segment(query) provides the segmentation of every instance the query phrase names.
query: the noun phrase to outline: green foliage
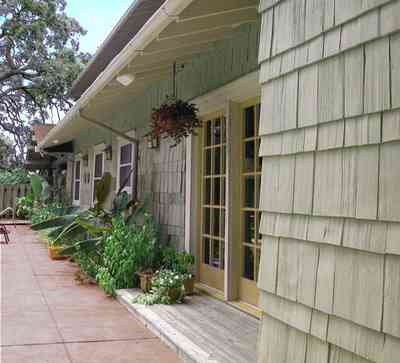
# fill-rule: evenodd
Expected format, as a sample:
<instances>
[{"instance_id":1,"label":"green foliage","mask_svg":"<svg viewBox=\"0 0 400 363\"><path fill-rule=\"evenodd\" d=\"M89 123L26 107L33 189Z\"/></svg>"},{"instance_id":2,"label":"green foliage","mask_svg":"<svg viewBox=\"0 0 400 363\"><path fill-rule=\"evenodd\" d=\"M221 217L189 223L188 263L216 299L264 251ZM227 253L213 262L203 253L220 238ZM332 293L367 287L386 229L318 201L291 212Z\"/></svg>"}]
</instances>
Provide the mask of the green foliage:
<instances>
[{"instance_id":1,"label":"green foliage","mask_svg":"<svg viewBox=\"0 0 400 363\"><path fill-rule=\"evenodd\" d=\"M180 274L185 275L189 278L191 277L193 268L195 261L195 257L191 254L185 251L178 252L173 248L169 247L164 249L163 254L163 264L164 268L174 271Z\"/></svg>"},{"instance_id":2,"label":"green foliage","mask_svg":"<svg viewBox=\"0 0 400 363\"><path fill-rule=\"evenodd\" d=\"M24 196L16 199L16 213L17 217L24 219L28 219L31 218L33 212L34 202L32 194L28 194Z\"/></svg>"},{"instance_id":3,"label":"green foliage","mask_svg":"<svg viewBox=\"0 0 400 363\"><path fill-rule=\"evenodd\" d=\"M100 281L100 286L106 286L106 288L112 286L116 289L134 287L134 277L136 272L146 270L152 268L156 259L157 249L156 228L151 216L145 214L143 223L132 228L126 225L121 216L115 217L112 222L112 227L111 234L105 238L104 244L103 261L104 265L100 275L96 276L96 280Z\"/></svg>"},{"instance_id":4,"label":"green foliage","mask_svg":"<svg viewBox=\"0 0 400 363\"><path fill-rule=\"evenodd\" d=\"M30 180L27 170L22 168L14 168L16 169L8 170L0 170L0 185L8 185L25 184L29 184Z\"/></svg>"},{"instance_id":5,"label":"green foliage","mask_svg":"<svg viewBox=\"0 0 400 363\"><path fill-rule=\"evenodd\" d=\"M119 191L114 201L114 206L111 212L101 208L111 187L110 175L104 175L96 190L98 201L95 207L87 210L65 215L56 214L46 206L41 213L46 211L47 215L42 215L33 222L38 222L31 227L35 230L52 229L48 236L53 245L61 244L65 247L59 254L66 255L72 255L80 265L83 272L95 278L98 283L106 293L112 295L116 289L133 287L137 280L135 274L140 271L151 270L161 267L162 255L157 240L157 228L151 215L146 212L145 204L134 201L130 201L126 192Z\"/></svg>"},{"instance_id":6,"label":"green foliage","mask_svg":"<svg viewBox=\"0 0 400 363\"><path fill-rule=\"evenodd\" d=\"M43 177L36 174L30 176L30 180L33 197L35 202L40 203L44 203L49 200L50 196L50 187L48 183Z\"/></svg>"},{"instance_id":7,"label":"green foliage","mask_svg":"<svg viewBox=\"0 0 400 363\"><path fill-rule=\"evenodd\" d=\"M155 291L150 293L140 294L133 299L132 303L136 304L149 305L161 304L168 305L172 304L171 300L169 296L160 292Z\"/></svg>"},{"instance_id":8,"label":"green foliage","mask_svg":"<svg viewBox=\"0 0 400 363\"><path fill-rule=\"evenodd\" d=\"M72 105L70 98L70 90L73 82L77 77L89 59L89 55L79 52L79 39L85 32L76 20L67 16L65 0L1 0L0 5L0 31L1 37L0 66L0 87L2 91L0 113L0 129L11 134L18 150L17 154L21 159L30 134L29 120L39 120L43 122L51 117L54 112L66 112Z\"/></svg>"},{"instance_id":9,"label":"green foliage","mask_svg":"<svg viewBox=\"0 0 400 363\"><path fill-rule=\"evenodd\" d=\"M156 272L151 281L152 288L150 293L144 294L139 295L133 299L133 303L148 305L159 304L171 304L183 302L184 296L184 292L183 281L185 280L186 276L174 271L170 270L161 270Z\"/></svg>"},{"instance_id":10,"label":"green foliage","mask_svg":"<svg viewBox=\"0 0 400 363\"><path fill-rule=\"evenodd\" d=\"M109 195L111 188L112 182L112 178L111 174L107 172L103 176L96 186L95 192L96 200L96 204L95 208L100 209L101 209L105 202L108 195Z\"/></svg>"},{"instance_id":11,"label":"green foliage","mask_svg":"<svg viewBox=\"0 0 400 363\"><path fill-rule=\"evenodd\" d=\"M78 246L75 251L73 256L75 261L80 265L80 269L90 277L95 278L99 270L102 265L102 255L93 249L87 249L83 246Z\"/></svg>"},{"instance_id":12,"label":"green foliage","mask_svg":"<svg viewBox=\"0 0 400 363\"><path fill-rule=\"evenodd\" d=\"M101 288L103 289L106 294L111 296L115 296L115 292L117 288L117 284L116 280L111 274L107 268L103 266L104 267L100 267L98 271L96 276L96 280Z\"/></svg>"},{"instance_id":13,"label":"green foliage","mask_svg":"<svg viewBox=\"0 0 400 363\"><path fill-rule=\"evenodd\" d=\"M35 201L37 201L41 200L42 192L42 182L43 178L41 176L37 175L32 175L30 178L31 185L33 196Z\"/></svg>"},{"instance_id":14,"label":"green foliage","mask_svg":"<svg viewBox=\"0 0 400 363\"><path fill-rule=\"evenodd\" d=\"M182 274L171 270L161 270L156 272L151 281L152 288L156 290L164 289L173 288L181 289L183 286L184 275L183 277Z\"/></svg>"},{"instance_id":15,"label":"green foliage","mask_svg":"<svg viewBox=\"0 0 400 363\"><path fill-rule=\"evenodd\" d=\"M65 210L62 204L61 204L57 202L53 202L46 205L41 205L33 208L33 210L31 216L31 221L33 225L46 221L53 218L56 218L63 214Z\"/></svg>"}]
</instances>

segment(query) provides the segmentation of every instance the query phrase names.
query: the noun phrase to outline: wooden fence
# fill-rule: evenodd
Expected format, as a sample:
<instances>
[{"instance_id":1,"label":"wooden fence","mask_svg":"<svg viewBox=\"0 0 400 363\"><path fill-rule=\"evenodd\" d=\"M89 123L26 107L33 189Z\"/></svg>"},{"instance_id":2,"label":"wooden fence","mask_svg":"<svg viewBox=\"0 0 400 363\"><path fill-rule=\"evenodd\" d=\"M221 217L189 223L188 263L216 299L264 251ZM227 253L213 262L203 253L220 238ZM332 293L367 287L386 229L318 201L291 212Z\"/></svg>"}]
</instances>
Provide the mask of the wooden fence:
<instances>
[{"instance_id":1,"label":"wooden fence","mask_svg":"<svg viewBox=\"0 0 400 363\"><path fill-rule=\"evenodd\" d=\"M15 211L15 207L17 198L24 196L29 193L31 189L30 184L18 184L14 185L0 185L0 212L9 207L13 208Z\"/></svg>"}]
</instances>

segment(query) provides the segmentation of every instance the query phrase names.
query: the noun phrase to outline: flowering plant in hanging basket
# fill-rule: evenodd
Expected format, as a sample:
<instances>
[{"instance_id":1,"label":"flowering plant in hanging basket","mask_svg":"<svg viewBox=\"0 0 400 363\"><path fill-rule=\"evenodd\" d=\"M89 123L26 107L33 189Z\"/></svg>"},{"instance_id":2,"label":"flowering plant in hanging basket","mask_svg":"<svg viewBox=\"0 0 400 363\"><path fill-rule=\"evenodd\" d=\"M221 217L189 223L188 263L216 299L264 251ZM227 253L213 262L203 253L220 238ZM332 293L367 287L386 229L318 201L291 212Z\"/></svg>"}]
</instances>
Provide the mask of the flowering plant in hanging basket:
<instances>
[{"instance_id":1,"label":"flowering plant in hanging basket","mask_svg":"<svg viewBox=\"0 0 400 363\"><path fill-rule=\"evenodd\" d=\"M166 138L168 137L174 140L175 144L172 145L172 147L176 146L185 138L191 134L196 135L196 128L201 127L201 123L197 115L198 111L197 107L195 105L176 98L167 96L166 101L158 108L154 108L151 117L151 131L145 136L152 138L160 138L158 137Z\"/></svg>"}]
</instances>

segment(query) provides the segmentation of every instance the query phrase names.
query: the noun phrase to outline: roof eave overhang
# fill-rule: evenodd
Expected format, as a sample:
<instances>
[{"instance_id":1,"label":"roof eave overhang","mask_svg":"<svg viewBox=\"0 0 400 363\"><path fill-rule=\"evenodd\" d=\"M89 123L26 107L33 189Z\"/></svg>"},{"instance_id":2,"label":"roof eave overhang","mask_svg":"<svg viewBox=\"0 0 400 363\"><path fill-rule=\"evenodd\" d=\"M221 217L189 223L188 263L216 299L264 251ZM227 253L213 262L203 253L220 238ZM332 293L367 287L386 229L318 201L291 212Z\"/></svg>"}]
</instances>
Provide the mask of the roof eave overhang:
<instances>
[{"instance_id":1,"label":"roof eave overhang","mask_svg":"<svg viewBox=\"0 0 400 363\"><path fill-rule=\"evenodd\" d=\"M135 80L133 86L125 87L116 85L116 77L127 71L135 71L141 76L145 75L150 79L158 72L165 72L171 62L180 57L192 57L196 54L210 50L215 41L222 38L235 27L241 24L258 20L258 0L231 0L227 2L215 2L215 0L166 0L164 4L159 8L134 37L110 63L104 71L99 75L94 83L89 87L57 126L49 132L45 139L38 145L41 149L51 146L55 140L66 142L73 139L74 127L67 128L74 120L79 119L82 129L90 125L80 117L80 112L93 102L90 106L95 105L95 97L97 101L108 94L113 94L111 98L118 94L129 95L137 86Z\"/></svg>"},{"instance_id":2,"label":"roof eave overhang","mask_svg":"<svg viewBox=\"0 0 400 363\"><path fill-rule=\"evenodd\" d=\"M136 55L140 54L142 49L153 40L158 33L174 20L174 17L168 14L178 14L194 0L166 0L162 7L148 20L140 31L136 35L110 63L102 73L98 76L96 80L83 94L80 98L68 112L60 123L48 133L39 145L39 148L43 148L48 147L57 136L57 134L61 133L67 124L75 118L79 116L79 111L83 109L109 82L113 80L116 76Z\"/></svg>"}]
</instances>

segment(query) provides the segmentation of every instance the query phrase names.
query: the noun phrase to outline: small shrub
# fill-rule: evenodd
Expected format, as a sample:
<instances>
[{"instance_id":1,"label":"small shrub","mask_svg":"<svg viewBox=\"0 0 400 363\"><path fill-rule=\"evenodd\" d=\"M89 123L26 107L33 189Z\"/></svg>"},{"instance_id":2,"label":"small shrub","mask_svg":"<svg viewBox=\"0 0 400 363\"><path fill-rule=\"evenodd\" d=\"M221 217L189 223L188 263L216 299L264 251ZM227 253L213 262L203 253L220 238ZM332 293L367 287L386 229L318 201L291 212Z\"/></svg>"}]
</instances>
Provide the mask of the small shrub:
<instances>
[{"instance_id":1,"label":"small shrub","mask_svg":"<svg viewBox=\"0 0 400 363\"><path fill-rule=\"evenodd\" d=\"M187 252L183 251L182 252L178 252L174 249L170 247L164 249L163 254L163 268L174 271L182 275L185 275L186 278L192 278L192 272L195 261L195 257L191 254Z\"/></svg>"},{"instance_id":2,"label":"small shrub","mask_svg":"<svg viewBox=\"0 0 400 363\"><path fill-rule=\"evenodd\" d=\"M31 218L32 224L35 224L40 223L53 218L61 216L65 214L65 208L61 203L57 202L50 202L49 204L45 205L40 204L36 204L33 209L31 214Z\"/></svg>"},{"instance_id":3,"label":"small shrub","mask_svg":"<svg viewBox=\"0 0 400 363\"><path fill-rule=\"evenodd\" d=\"M152 217L145 213L143 224L131 226L126 225L122 217L118 216L113 218L111 234L104 239L103 263L102 268L97 272L96 279L105 290L110 295L110 289L117 289L133 287L135 283L134 277L136 272L150 269L153 265L157 251L156 229Z\"/></svg>"},{"instance_id":4,"label":"small shrub","mask_svg":"<svg viewBox=\"0 0 400 363\"><path fill-rule=\"evenodd\" d=\"M101 288L102 288L107 295L113 296L115 295L116 285L116 280L110 273L106 267L100 267L98 271L96 276L96 280Z\"/></svg>"},{"instance_id":5,"label":"small shrub","mask_svg":"<svg viewBox=\"0 0 400 363\"><path fill-rule=\"evenodd\" d=\"M16 216L23 219L27 219L31 218L33 211L34 202L32 194L28 194L24 196L16 199Z\"/></svg>"},{"instance_id":6,"label":"small shrub","mask_svg":"<svg viewBox=\"0 0 400 363\"><path fill-rule=\"evenodd\" d=\"M133 299L133 303L148 305L159 304L170 304L179 303L183 302L184 294L183 282L186 276L177 272L169 270L162 270L156 272L151 281L152 288L150 293L144 294L139 295Z\"/></svg>"},{"instance_id":7,"label":"small shrub","mask_svg":"<svg viewBox=\"0 0 400 363\"><path fill-rule=\"evenodd\" d=\"M81 248L77 248L78 251L73 255L74 260L78 263L82 272L95 279L102 265L102 256L93 251L86 251Z\"/></svg>"}]
</instances>

